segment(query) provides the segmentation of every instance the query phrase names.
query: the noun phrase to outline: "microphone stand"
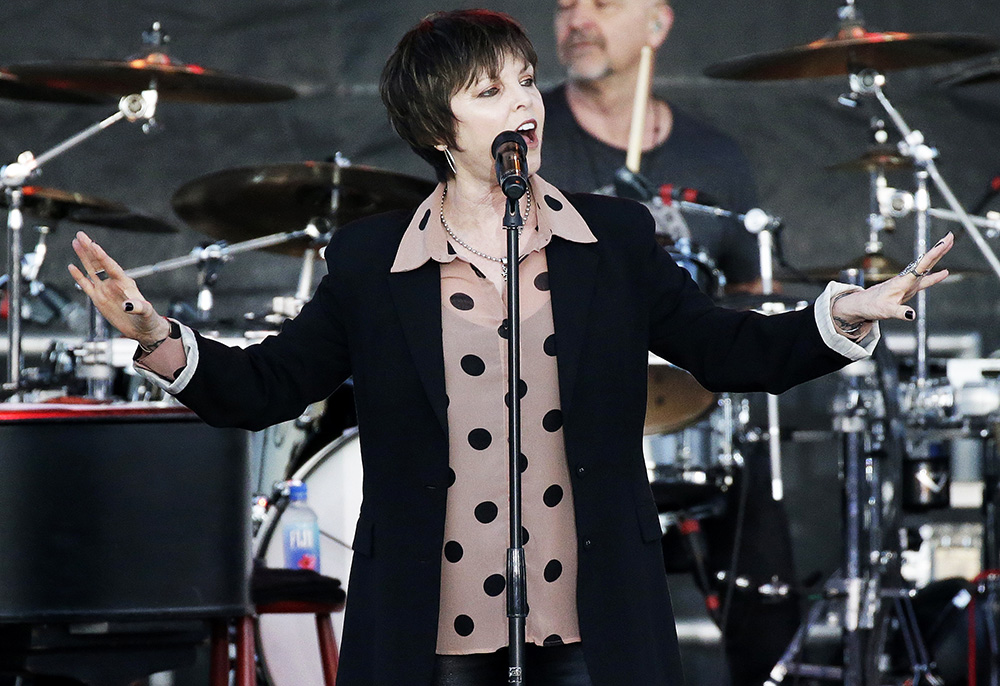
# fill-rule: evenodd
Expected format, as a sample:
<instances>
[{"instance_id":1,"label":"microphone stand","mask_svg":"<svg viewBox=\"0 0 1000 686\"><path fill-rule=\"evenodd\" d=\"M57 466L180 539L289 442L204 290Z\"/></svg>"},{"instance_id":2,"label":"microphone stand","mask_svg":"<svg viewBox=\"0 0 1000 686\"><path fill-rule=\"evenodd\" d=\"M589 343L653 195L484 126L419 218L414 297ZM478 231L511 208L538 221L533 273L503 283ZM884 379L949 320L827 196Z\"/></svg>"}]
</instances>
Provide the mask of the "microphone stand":
<instances>
[{"instance_id":1,"label":"microphone stand","mask_svg":"<svg viewBox=\"0 0 1000 686\"><path fill-rule=\"evenodd\" d=\"M507 684L522 685L525 665L526 619L527 612L525 564L522 531L521 475L519 468L519 456L521 452L521 421L519 385L520 373L519 235L525 223L520 213L519 200L508 195L503 225L507 232L507 258L508 384L509 507L509 541L506 565L509 662Z\"/></svg>"}]
</instances>

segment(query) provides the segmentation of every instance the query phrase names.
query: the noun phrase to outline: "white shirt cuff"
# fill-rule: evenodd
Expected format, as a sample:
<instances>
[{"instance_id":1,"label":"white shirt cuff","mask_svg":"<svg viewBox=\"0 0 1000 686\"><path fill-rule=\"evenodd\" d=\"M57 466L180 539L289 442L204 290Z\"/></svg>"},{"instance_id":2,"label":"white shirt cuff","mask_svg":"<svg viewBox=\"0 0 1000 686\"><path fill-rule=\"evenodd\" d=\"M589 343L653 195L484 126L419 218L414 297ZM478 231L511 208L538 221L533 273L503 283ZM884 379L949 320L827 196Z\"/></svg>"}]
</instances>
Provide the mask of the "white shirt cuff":
<instances>
[{"instance_id":1,"label":"white shirt cuff","mask_svg":"<svg viewBox=\"0 0 1000 686\"><path fill-rule=\"evenodd\" d=\"M857 286L835 282L830 282L826 288L816 301L814 311L816 323L823 341L829 348L853 361L869 358L880 339L880 330L878 321L874 322L870 333L860 343L855 343L842 334L838 333L832 318L831 307L831 299L845 291L862 290Z\"/></svg>"},{"instance_id":2,"label":"white shirt cuff","mask_svg":"<svg viewBox=\"0 0 1000 686\"><path fill-rule=\"evenodd\" d=\"M199 352L195 333L190 327L178 322L181 333L181 341L185 351L186 364L181 373L171 382L153 372L133 363L133 368L135 372L170 395L174 395L183 391L194 374L199 360Z\"/></svg>"}]
</instances>

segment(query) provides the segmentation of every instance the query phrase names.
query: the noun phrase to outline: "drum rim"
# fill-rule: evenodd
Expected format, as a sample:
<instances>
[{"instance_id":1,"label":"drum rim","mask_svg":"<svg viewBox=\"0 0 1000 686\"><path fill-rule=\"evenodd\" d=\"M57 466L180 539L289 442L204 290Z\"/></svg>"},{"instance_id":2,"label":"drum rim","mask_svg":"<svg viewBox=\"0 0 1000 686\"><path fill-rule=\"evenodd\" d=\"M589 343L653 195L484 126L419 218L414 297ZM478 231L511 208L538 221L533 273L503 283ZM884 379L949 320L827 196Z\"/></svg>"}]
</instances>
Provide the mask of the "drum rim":
<instances>
[{"instance_id":1,"label":"drum rim","mask_svg":"<svg viewBox=\"0 0 1000 686\"><path fill-rule=\"evenodd\" d=\"M291 478L304 481L310 476L327 457L349 442L357 439L358 427L354 426L347 429L339 436L320 449L294 472ZM264 551L271 540L278 520L288 505L286 500L280 504L276 504L269 508L259 528L259 535L255 538L253 548L253 560L262 560Z\"/></svg>"}]
</instances>

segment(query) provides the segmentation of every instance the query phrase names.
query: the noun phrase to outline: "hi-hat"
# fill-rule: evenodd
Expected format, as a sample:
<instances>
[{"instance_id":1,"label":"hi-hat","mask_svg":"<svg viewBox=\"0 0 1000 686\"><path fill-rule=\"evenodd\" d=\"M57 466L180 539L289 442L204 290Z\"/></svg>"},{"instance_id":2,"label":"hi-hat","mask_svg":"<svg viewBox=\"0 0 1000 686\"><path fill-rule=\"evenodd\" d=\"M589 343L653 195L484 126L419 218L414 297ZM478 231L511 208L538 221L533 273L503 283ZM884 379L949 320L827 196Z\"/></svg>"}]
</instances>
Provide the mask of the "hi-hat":
<instances>
[{"instance_id":1,"label":"hi-hat","mask_svg":"<svg viewBox=\"0 0 1000 686\"><path fill-rule=\"evenodd\" d=\"M21 81L14 75L0 68L0 99L6 99L41 102L72 104L101 104L111 102L110 98L93 95L60 88L55 88L26 83Z\"/></svg>"},{"instance_id":2,"label":"hi-hat","mask_svg":"<svg viewBox=\"0 0 1000 686\"><path fill-rule=\"evenodd\" d=\"M860 156L854 159L827 166L823 169L829 171L870 172L896 170L903 169L908 170L914 168L912 158L900 154L896 149L885 146L877 146L868 150Z\"/></svg>"},{"instance_id":3,"label":"hi-hat","mask_svg":"<svg viewBox=\"0 0 1000 686\"><path fill-rule=\"evenodd\" d=\"M172 233L178 231L175 227L159 219L131 211L128 207L120 203L93 196L51 188L35 186L25 186L22 190L22 204L25 210L39 219L47 221L57 221L64 220L101 227L133 232L152 233ZM6 207L8 203L6 195L0 195L0 207Z\"/></svg>"},{"instance_id":4,"label":"hi-hat","mask_svg":"<svg viewBox=\"0 0 1000 686\"><path fill-rule=\"evenodd\" d=\"M833 37L825 37L807 44L770 52L748 55L722 61L708 67L704 72L708 77L741 80L767 80L811 78L850 74L863 69L875 69L883 72L931 65L984 55L1000 49L1000 43L987 37L970 34L879 32L869 32L859 25L851 24L841 29Z\"/></svg>"},{"instance_id":5,"label":"hi-hat","mask_svg":"<svg viewBox=\"0 0 1000 686\"><path fill-rule=\"evenodd\" d=\"M87 60L31 63L8 66L6 70L24 84L56 89L67 89L84 93L123 96L155 87L161 100L194 103L260 103L287 100L297 97L295 90L287 86L251 78L233 75L174 60L164 53L154 52L140 58L131 60Z\"/></svg>"},{"instance_id":6,"label":"hi-hat","mask_svg":"<svg viewBox=\"0 0 1000 686\"><path fill-rule=\"evenodd\" d=\"M238 242L282 232L302 230L317 219L338 225L382 211L414 208L428 196L435 186L432 182L370 167L335 163L301 162L229 169L209 174L190 181L177 190L172 201L175 212L195 230L215 238ZM299 256L309 243L304 240L275 246L267 250ZM334 188L338 195L336 212L331 211Z\"/></svg>"}]
</instances>

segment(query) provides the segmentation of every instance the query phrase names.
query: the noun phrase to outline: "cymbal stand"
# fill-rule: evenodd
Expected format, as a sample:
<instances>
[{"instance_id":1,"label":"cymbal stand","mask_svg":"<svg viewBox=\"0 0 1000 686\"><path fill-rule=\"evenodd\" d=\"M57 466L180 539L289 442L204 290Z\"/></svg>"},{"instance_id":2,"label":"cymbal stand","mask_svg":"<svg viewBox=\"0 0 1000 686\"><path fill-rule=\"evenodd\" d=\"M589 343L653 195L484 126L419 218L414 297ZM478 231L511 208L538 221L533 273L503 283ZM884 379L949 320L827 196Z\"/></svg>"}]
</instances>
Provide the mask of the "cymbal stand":
<instances>
[{"instance_id":1,"label":"cymbal stand","mask_svg":"<svg viewBox=\"0 0 1000 686\"><path fill-rule=\"evenodd\" d=\"M209 246L195 248L189 255L181 257L168 259L160 262L125 270L126 276L137 279L156 274L168 272L183 267L195 265L206 259L207 251L223 261L229 261L234 255L250 251L262 249L303 238L317 239L320 235L316 228L308 228L291 232L281 232L258 238L231 244L223 240Z\"/></svg>"},{"instance_id":2,"label":"cymbal stand","mask_svg":"<svg viewBox=\"0 0 1000 686\"><path fill-rule=\"evenodd\" d=\"M780 220L775 227L775 221L760 210L754 209L744 215L743 222L746 230L757 235L763 295L774 295L773 269L774 241L772 229L780 225ZM780 421L778 395L767 393L768 437L771 474L772 498L776 501L783 500L783 487L781 461Z\"/></svg>"},{"instance_id":3,"label":"cymbal stand","mask_svg":"<svg viewBox=\"0 0 1000 686\"><path fill-rule=\"evenodd\" d=\"M850 84L852 91L860 96L874 96L892 121L904 139L899 145L900 152L913 159L919 170L925 171L937 190L945 199L949 207L981 252L993 271L1000 279L1000 261L984 238L938 170L934 159L937 155L937 150L926 144L924 136L920 131L911 129L898 111L892 104L884 92L885 76L876 70L865 69L850 75ZM923 207L915 197L917 213L930 215L929 200Z\"/></svg>"},{"instance_id":4,"label":"cymbal stand","mask_svg":"<svg viewBox=\"0 0 1000 686\"><path fill-rule=\"evenodd\" d=\"M218 280L219 270L228 257L224 257L219 242L204 247L201 251L201 258L198 263L198 294L196 304L197 321L201 323L209 321L214 304L213 289Z\"/></svg>"},{"instance_id":5,"label":"cymbal stand","mask_svg":"<svg viewBox=\"0 0 1000 686\"><path fill-rule=\"evenodd\" d=\"M22 189L27 180L41 169L44 164L123 119L132 122L151 119L155 113L158 96L156 89L148 89L140 93L128 95L120 99L117 112L74 135L37 157L29 151L22 152L15 161L0 168L0 186L8 196L7 220L9 292L8 336L9 341L7 382L3 386L4 391L13 391L11 398L20 400L22 357L22 312L23 292L21 280L22 259L24 254L21 232L24 222Z\"/></svg>"},{"instance_id":6,"label":"cymbal stand","mask_svg":"<svg viewBox=\"0 0 1000 686\"><path fill-rule=\"evenodd\" d=\"M899 574L899 555L882 533L898 529L897 509L886 502L885 471L895 473L889 441L894 440L886 408L893 402L884 395L895 391L895 386L884 382L881 389L871 376L854 374L847 377L846 390L835 406L835 427L843 436L843 510L844 556L841 570L827 582L823 597L811 607L807 618L770 674L769 686L780 684L789 676L838 681L848 686L879 686L881 674L881 664L891 620L895 617L909 658L911 686L918 686L926 679L927 683L937 685L927 651L919 632L908 589L903 587ZM801 660L803 648L811 628L824 624L830 614L837 617L841 628L843 666L804 664ZM884 374L886 364L877 364L875 374Z\"/></svg>"}]
</instances>

